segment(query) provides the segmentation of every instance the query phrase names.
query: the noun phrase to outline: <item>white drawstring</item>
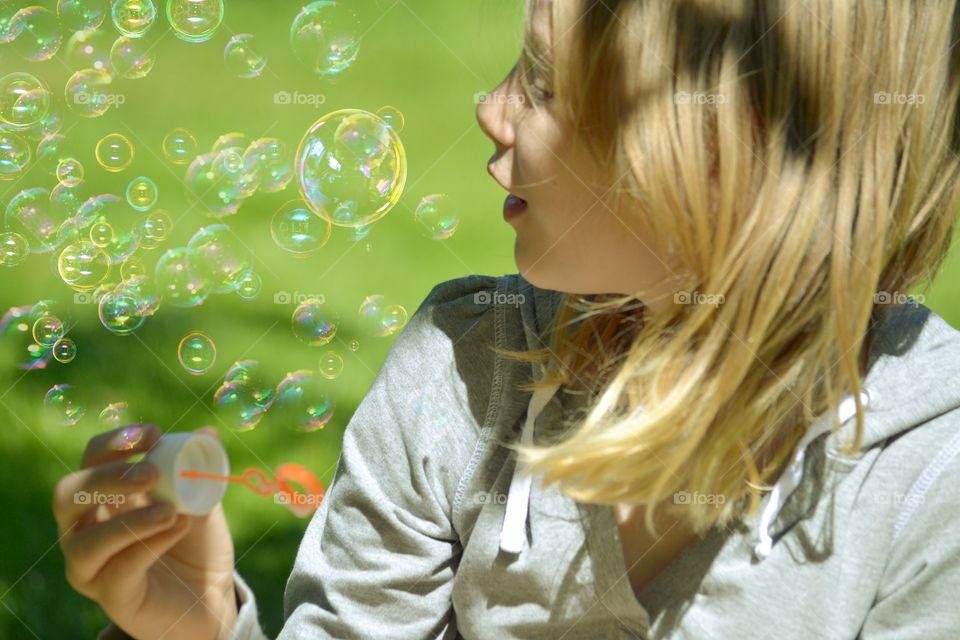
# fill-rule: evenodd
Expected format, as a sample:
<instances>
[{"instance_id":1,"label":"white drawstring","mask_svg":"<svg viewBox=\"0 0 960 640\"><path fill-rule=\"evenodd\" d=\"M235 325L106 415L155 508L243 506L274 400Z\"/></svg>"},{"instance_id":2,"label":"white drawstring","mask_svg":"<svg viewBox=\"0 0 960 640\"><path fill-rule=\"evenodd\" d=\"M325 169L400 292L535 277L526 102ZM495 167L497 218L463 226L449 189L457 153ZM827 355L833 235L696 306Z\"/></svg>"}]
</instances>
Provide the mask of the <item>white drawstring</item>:
<instances>
[{"instance_id":1,"label":"white drawstring","mask_svg":"<svg viewBox=\"0 0 960 640\"><path fill-rule=\"evenodd\" d=\"M533 476L527 475L520 476L519 468L515 468L508 494L500 538L500 547L503 551L516 554L522 550L525 539L525 525L527 520L531 480ZM536 418L555 393L559 385L555 384L548 388L536 389L533 393L528 406L526 420L521 435L521 443L529 447L533 442L533 435Z\"/></svg>"},{"instance_id":2,"label":"white drawstring","mask_svg":"<svg viewBox=\"0 0 960 640\"><path fill-rule=\"evenodd\" d=\"M768 496L757 525L756 540L753 553L761 558L767 557L771 551L773 543L769 533L770 526L783 505L799 484L802 478L806 446L813 440L823 433L832 430L828 415L824 417L809 426L807 431L797 446L793 460L780 476ZM848 394L841 401L838 408L838 418L841 425L856 415L856 404L852 395ZM860 394L861 402L865 408L869 404L870 392L865 389Z\"/></svg>"}]
</instances>

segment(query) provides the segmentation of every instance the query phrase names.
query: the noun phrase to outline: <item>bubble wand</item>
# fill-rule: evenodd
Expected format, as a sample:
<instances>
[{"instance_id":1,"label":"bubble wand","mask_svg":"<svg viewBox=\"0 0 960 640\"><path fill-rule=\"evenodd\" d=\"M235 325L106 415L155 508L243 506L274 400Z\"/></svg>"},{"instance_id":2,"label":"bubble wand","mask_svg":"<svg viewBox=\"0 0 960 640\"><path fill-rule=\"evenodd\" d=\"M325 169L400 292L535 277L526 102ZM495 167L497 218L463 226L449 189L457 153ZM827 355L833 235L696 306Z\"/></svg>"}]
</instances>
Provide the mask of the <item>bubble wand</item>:
<instances>
[{"instance_id":1,"label":"bubble wand","mask_svg":"<svg viewBox=\"0 0 960 640\"><path fill-rule=\"evenodd\" d=\"M259 495L266 496L273 494L276 502L285 506L297 516L304 517L316 510L322 501L325 491L321 482L305 467L292 463L286 463L277 467L273 480L262 470L255 468L247 468L241 475L237 476L203 472L193 469L181 471L179 476L193 480L211 480L231 482L242 485ZM295 482L303 487L307 493L300 493L291 487L290 482Z\"/></svg>"}]
</instances>

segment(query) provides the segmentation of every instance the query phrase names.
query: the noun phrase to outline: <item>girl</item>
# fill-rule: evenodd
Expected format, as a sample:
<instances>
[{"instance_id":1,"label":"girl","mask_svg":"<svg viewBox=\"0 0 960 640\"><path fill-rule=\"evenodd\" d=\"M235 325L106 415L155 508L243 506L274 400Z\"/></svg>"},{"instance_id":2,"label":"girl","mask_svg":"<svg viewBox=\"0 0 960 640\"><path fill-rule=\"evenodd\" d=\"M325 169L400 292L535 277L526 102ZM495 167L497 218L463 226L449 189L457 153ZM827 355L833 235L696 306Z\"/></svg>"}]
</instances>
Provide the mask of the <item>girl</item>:
<instances>
[{"instance_id":1,"label":"girl","mask_svg":"<svg viewBox=\"0 0 960 640\"><path fill-rule=\"evenodd\" d=\"M503 215L516 232L517 275L464 277L436 285L406 327L346 430L335 478L306 532L285 592L286 623L279 638L948 638L960 631L960 613L951 601L960 588L960 513L953 488L960 480L960 334L906 294L943 265L960 200L957 51L960 11L955 0L565 0L530 3L524 49L514 70L478 107L479 124L496 146L488 171L509 193ZM104 521L69 499L79 489L142 495L154 481L150 467L122 461L156 442L156 427L94 437L80 471L60 480L54 504L71 585L99 603L115 623L101 637L262 639L254 595L233 567L232 544L221 509L204 518L176 517L161 505L127 509ZM115 442L133 437L137 446L118 452Z\"/></svg>"}]
</instances>

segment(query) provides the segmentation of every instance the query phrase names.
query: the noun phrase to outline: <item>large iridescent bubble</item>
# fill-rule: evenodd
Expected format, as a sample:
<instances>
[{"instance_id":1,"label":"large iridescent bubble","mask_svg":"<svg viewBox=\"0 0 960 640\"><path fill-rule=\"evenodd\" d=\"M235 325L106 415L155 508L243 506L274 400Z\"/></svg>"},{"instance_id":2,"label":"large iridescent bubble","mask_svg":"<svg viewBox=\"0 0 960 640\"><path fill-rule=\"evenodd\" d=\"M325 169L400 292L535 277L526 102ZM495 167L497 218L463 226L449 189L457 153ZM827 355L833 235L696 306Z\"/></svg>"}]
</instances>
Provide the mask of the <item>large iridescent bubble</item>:
<instances>
[{"instance_id":1,"label":"large iridescent bubble","mask_svg":"<svg viewBox=\"0 0 960 640\"><path fill-rule=\"evenodd\" d=\"M108 256L102 249L92 242L87 240L81 240L63 247L58 259L58 267L59 275L66 284L77 291L91 291L105 279L110 269L110 262Z\"/></svg>"},{"instance_id":2,"label":"large iridescent bubble","mask_svg":"<svg viewBox=\"0 0 960 640\"><path fill-rule=\"evenodd\" d=\"M333 417L335 405L333 399L327 392L318 378L310 370L299 370L288 374L277 386L275 400L271 410L276 420L288 428L300 432L313 432L324 428Z\"/></svg>"},{"instance_id":3,"label":"large iridescent bubble","mask_svg":"<svg viewBox=\"0 0 960 640\"><path fill-rule=\"evenodd\" d=\"M0 180L12 180L20 177L29 165L31 158L31 152L30 145L21 137L10 131L0 131Z\"/></svg>"},{"instance_id":4,"label":"large iridescent bubble","mask_svg":"<svg viewBox=\"0 0 960 640\"><path fill-rule=\"evenodd\" d=\"M186 248L175 248L165 252L158 261L155 268L155 277L157 286L163 300L176 307L193 307L202 304L210 294L210 288L208 283L191 265L189 261Z\"/></svg>"},{"instance_id":5,"label":"large iridescent bubble","mask_svg":"<svg viewBox=\"0 0 960 640\"><path fill-rule=\"evenodd\" d=\"M21 234L29 244L31 253L46 253L53 250L58 244L58 231L66 218L50 204L50 190L37 187L21 191L12 198L6 207L5 218L7 229Z\"/></svg>"},{"instance_id":6,"label":"large iridescent bubble","mask_svg":"<svg viewBox=\"0 0 960 640\"><path fill-rule=\"evenodd\" d=\"M44 82L32 74L24 72L15 72L4 75L0 80L0 121L16 130L25 130L42 121L50 112L52 101L50 90Z\"/></svg>"},{"instance_id":7,"label":"large iridescent bubble","mask_svg":"<svg viewBox=\"0 0 960 640\"><path fill-rule=\"evenodd\" d=\"M111 264L120 264L136 251L139 246L142 232L142 217L129 206L123 199L113 194L102 194L86 199L77 214L84 228L99 222L108 222L112 233L102 248L109 258Z\"/></svg>"},{"instance_id":8,"label":"large iridescent bubble","mask_svg":"<svg viewBox=\"0 0 960 640\"><path fill-rule=\"evenodd\" d=\"M203 42L211 39L224 18L224 5L223 0L167 0L166 9L167 18L175 34L179 38L188 42Z\"/></svg>"},{"instance_id":9,"label":"large iridescent bubble","mask_svg":"<svg viewBox=\"0 0 960 640\"><path fill-rule=\"evenodd\" d=\"M371 224L382 218L398 201L403 191L407 173L406 154L402 143L395 131L376 115L362 110L346 109L330 113L318 120L303 137L296 154L295 166L302 196L313 211L339 226L354 227Z\"/></svg>"},{"instance_id":10,"label":"large iridescent bubble","mask_svg":"<svg viewBox=\"0 0 960 640\"><path fill-rule=\"evenodd\" d=\"M74 32L98 28L102 24L107 14L106 0L58 0L57 7L57 13L62 25L66 30Z\"/></svg>"},{"instance_id":11,"label":"large iridescent bubble","mask_svg":"<svg viewBox=\"0 0 960 640\"><path fill-rule=\"evenodd\" d=\"M19 10L12 20L15 24L13 28L17 34L11 45L17 53L28 60L37 62L50 59L57 53L62 43L62 35L59 21L56 15L47 8L39 6L30 6Z\"/></svg>"},{"instance_id":12,"label":"large iridescent bubble","mask_svg":"<svg viewBox=\"0 0 960 640\"><path fill-rule=\"evenodd\" d=\"M65 96L68 107L82 117L93 118L102 116L115 103L119 100L118 96L108 92L113 79L106 70L89 68L77 71L68 80L65 86Z\"/></svg>"}]
</instances>

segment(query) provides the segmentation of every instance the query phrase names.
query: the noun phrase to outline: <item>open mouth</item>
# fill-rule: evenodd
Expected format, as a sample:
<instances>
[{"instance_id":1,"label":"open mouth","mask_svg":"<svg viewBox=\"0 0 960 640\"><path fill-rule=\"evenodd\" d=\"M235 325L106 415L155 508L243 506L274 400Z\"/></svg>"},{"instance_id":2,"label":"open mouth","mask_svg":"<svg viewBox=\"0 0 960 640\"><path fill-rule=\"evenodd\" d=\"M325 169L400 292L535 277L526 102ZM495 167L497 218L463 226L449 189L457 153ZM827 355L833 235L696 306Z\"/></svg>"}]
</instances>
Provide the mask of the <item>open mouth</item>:
<instances>
[{"instance_id":1,"label":"open mouth","mask_svg":"<svg viewBox=\"0 0 960 640\"><path fill-rule=\"evenodd\" d=\"M504 203L504 217L508 220L521 214L526 211L528 205L527 201L512 194L510 194L506 199Z\"/></svg>"}]
</instances>

